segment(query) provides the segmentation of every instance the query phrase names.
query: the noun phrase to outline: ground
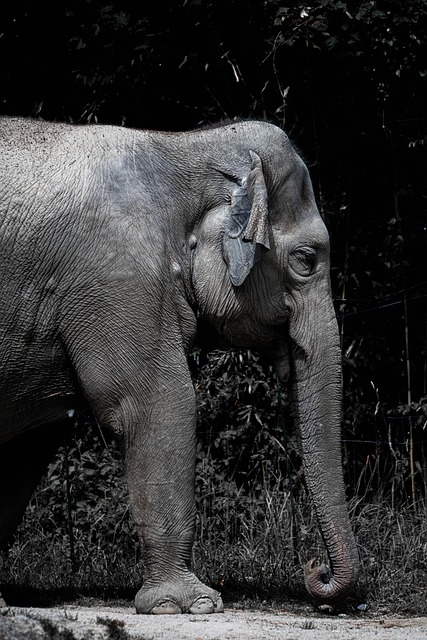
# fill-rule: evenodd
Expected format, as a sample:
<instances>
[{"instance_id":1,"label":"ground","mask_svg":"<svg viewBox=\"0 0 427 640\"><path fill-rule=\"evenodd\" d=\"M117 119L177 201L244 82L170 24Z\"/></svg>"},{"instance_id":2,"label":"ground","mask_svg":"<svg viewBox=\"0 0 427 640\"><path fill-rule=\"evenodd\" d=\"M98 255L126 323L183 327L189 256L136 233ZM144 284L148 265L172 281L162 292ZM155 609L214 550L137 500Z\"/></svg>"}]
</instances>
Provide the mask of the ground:
<instances>
[{"instance_id":1,"label":"ground","mask_svg":"<svg viewBox=\"0 0 427 640\"><path fill-rule=\"evenodd\" d=\"M375 617L355 615L335 616L323 615L307 610L306 616L283 611L271 612L248 610L228 609L222 614L196 616L190 615L152 616L136 615L132 606L88 606L66 605L61 607L43 608L27 608L11 607L0 610L0 640L262 640L330 640L334 638L341 640L427 640L427 618L407 618Z\"/></svg>"}]
</instances>

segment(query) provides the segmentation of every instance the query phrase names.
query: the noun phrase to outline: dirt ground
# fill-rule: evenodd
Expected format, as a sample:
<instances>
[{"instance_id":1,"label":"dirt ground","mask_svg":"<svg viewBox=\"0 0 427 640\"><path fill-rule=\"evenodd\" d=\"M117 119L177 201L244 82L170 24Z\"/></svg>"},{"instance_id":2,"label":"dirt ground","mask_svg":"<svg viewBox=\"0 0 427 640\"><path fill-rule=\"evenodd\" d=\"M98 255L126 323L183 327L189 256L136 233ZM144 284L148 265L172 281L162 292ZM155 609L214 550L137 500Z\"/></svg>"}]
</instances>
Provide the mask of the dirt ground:
<instances>
[{"instance_id":1,"label":"dirt ground","mask_svg":"<svg viewBox=\"0 0 427 640\"><path fill-rule=\"evenodd\" d=\"M363 616L323 616L309 612L305 615L284 612L267 613L262 611L229 609L222 614L196 616L190 615L154 616L136 615L132 607L107 606L85 607L73 605L50 608L23 608L11 607L0 610L0 640L238 640L330 640L334 638L341 640L427 640L427 618L387 618Z\"/></svg>"}]
</instances>

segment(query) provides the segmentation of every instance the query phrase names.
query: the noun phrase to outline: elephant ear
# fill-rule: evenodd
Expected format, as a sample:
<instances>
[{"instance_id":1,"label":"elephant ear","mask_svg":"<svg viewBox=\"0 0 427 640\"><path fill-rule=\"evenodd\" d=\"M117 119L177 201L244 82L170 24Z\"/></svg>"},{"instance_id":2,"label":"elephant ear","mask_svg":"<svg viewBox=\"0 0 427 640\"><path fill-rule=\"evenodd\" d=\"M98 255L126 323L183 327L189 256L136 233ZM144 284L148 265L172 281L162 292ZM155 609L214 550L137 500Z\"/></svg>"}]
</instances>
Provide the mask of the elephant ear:
<instances>
[{"instance_id":1,"label":"elephant ear","mask_svg":"<svg viewBox=\"0 0 427 640\"><path fill-rule=\"evenodd\" d=\"M223 255L228 268L229 275L231 282L234 286L240 286L244 281L252 268L260 259L265 251L270 250L269 237L267 192L260 157L254 152L250 151L252 163L250 172L234 190L231 201L230 214L223 238Z\"/></svg>"}]
</instances>

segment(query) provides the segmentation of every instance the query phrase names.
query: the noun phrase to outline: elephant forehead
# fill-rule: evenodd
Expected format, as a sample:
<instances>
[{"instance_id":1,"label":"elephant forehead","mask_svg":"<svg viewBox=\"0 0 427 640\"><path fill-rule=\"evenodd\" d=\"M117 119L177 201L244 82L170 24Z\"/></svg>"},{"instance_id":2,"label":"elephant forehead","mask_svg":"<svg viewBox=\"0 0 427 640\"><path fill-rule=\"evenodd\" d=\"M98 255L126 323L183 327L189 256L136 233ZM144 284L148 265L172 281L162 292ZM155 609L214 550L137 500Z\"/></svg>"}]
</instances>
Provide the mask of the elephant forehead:
<instances>
[{"instance_id":1,"label":"elephant forehead","mask_svg":"<svg viewBox=\"0 0 427 640\"><path fill-rule=\"evenodd\" d=\"M329 245L329 235L325 225L319 214L306 219L295 221L291 221L282 219L275 222L272 226L273 239L276 247L283 250L291 249L298 244L304 244L318 248L324 247Z\"/></svg>"},{"instance_id":2,"label":"elephant forehead","mask_svg":"<svg viewBox=\"0 0 427 640\"><path fill-rule=\"evenodd\" d=\"M272 220L285 220L289 223L320 216L317 206L310 177L307 168L299 156L294 154L289 160L280 167L280 170L274 173L273 180L268 182L269 202Z\"/></svg>"}]
</instances>

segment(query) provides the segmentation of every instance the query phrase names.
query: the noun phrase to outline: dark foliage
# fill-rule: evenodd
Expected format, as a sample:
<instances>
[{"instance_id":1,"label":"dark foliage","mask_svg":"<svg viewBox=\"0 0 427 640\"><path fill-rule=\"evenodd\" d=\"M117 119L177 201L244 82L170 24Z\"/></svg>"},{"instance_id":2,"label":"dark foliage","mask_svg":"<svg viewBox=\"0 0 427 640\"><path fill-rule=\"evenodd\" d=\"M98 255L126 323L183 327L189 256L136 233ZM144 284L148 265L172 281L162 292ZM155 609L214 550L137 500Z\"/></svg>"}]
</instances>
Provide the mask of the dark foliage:
<instances>
[{"instance_id":1,"label":"dark foliage","mask_svg":"<svg viewBox=\"0 0 427 640\"><path fill-rule=\"evenodd\" d=\"M344 371L344 462L349 491L363 515L360 500L385 499L393 505L411 503L415 512L427 502L427 401L427 276L425 266L427 251L427 161L426 148L427 0L381 0L353 2L314 0L309 4L279 0L187 0L137 3L94 0L70 0L59 3L17 1L2 9L0 91L2 113L68 121L113 123L136 127L179 130L233 117L263 117L286 128L303 152L310 169L320 208L332 236L332 283L342 340ZM280 470L284 491L301 492L298 461L290 430L285 443L278 411L276 380L252 353L202 355L203 365L192 362L199 395L200 421L198 465L201 509L209 503L202 484L213 486L218 497L272 489L272 468ZM115 542L117 531L130 525L105 509L105 502L73 481L73 499L76 523L79 511L90 510ZM114 494L107 460L92 460L82 438L71 453L98 482L101 476ZM63 503L51 506L44 521L50 536L58 535ZM76 533L76 554L84 566L84 544ZM96 527L88 526L87 537L97 539ZM61 483L57 468L51 479ZM290 458L293 485L288 484Z\"/></svg>"}]
</instances>

